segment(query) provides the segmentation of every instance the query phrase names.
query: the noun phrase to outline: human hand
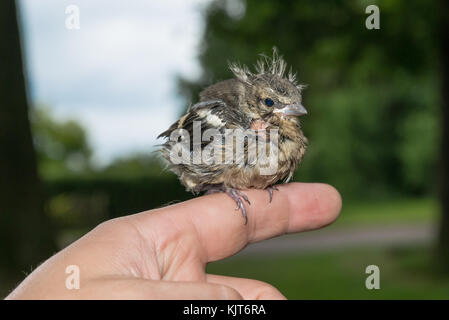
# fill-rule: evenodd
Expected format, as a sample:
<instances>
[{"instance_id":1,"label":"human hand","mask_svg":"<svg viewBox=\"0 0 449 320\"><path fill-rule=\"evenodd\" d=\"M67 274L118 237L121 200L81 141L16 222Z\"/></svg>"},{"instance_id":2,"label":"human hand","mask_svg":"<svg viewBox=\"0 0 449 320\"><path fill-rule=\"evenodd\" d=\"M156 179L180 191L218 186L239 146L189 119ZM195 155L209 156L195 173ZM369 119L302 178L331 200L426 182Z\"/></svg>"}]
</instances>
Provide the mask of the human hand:
<instances>
[{"instance_id":1,"label":"human hand","mask_svg":"<svg viewBox=\"0 0 449 320\"><path fill-rule=\"evenodd\" d=\"M248 222L246 226L239 212L235 210L235 203L224 194L212 194L169 206L111 220L104 222L81 238L46 261L28 276L7 298L14 299L286 299L275 287L260 281L208 274L204 271L207 263L223 259L240 251L248 244L284 234L315 229L328 225L336 219L341 209L341 198L337 191L329 185L320 184L292 183L285 185L279 185L272 202L268 202L268 192L261 190L245 190L252 204L247 206ZM70 290L66 287L66 268L71 265L78 266L80 271L80 289Z\"/></svg>"}]
</instances>

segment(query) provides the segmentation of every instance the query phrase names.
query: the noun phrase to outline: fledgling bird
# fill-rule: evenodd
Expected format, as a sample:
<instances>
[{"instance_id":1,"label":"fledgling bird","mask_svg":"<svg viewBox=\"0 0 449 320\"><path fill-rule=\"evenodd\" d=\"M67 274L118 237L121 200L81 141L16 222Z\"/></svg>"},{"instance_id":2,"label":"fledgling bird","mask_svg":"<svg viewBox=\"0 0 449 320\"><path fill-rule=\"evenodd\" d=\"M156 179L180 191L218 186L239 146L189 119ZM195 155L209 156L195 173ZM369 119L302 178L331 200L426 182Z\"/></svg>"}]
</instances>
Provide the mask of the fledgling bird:
<instances>
[{"instance_id":1,"label":"fledgling bird","mask_svg":"<svg viewBox=\"0 0 449 320\"><path fill-rule=\"evenodd\" d=\"M196 193L204 191L208 193L224 192L237 202L236 211L240 209L247 223L247 215L243 200L250 204L249 198L240 190L251 188L268 190L271 203L275 183L281 180L286 183L291 179L295 170L305 154L307 141L301 129L299 117L308 113L302 105L301 91L304 87L296 82L296 75L290 71L287 75L285 62L274 49L272 58L264 56L256 63L255 72L250 71L245 65L229 64L235 78L219 82L204 89L200 94L200 101L189 108L187 113L157 137L169 139L161 147L162 156L169 162L169 167L178 177L187 190ZM267 149L277 148L276 171L269 174L261 174L261 164L249 158L250 147L247 139L244 146L245 161L236 163L223 161L208 163L201 161L176 162L170 157L180 139L175 141L169 138L176 129L184 129L189 138L189 160L193 157L195 148L193 143L195 122L199 124L201 131L214 128L225 137L230 129L253 130L256 141L267 144ZM228 147L224 138L215 140L212 143L225 151ZM276 144L269 133L272 128L278 131ZM198 146L203 152L206 148L206 144L203 140ZM235 152L235 145L230 148Z\"/></svg>"}]
</instances>

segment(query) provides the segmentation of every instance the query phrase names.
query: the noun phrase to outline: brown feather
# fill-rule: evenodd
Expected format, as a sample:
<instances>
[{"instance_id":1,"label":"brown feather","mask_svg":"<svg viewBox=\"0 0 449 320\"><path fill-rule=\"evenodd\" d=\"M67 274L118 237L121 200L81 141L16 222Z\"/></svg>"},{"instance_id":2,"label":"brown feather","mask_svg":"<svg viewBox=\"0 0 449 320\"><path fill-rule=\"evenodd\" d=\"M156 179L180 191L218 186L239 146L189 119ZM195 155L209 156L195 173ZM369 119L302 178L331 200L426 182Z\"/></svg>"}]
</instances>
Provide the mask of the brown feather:
<instances>
[{"instance_id":1,"label":"brown feather","mask_svg":"<svg viewBox=\"0 0 449 320\"><path fill-rule=\"evenodd\" d=\"M307 146L307 140L302 131L299 119L295 117L286 117L279 115L276 111L287 105L295 103L301 103L301 92L302 86L297 84L293 74L285 75L286 66L284 60L275 53L272 59L266 58L257 64L256 73L250 72L246 67L230 66L236 78L223 81L210 86L200 93L200 102L195 105L166 131L159 136L168 138L175 129L186 129L192 139L193 121L200 121L202 130L213 128L217 129L224 133L226 129L251 129L256 130L253 139L265 139L267 151L274 147L269 133L270 129L278 129L279 135L277 171L271 175L260 175L260 163L251 163L248 158L253 150L248 150L248 143L244 144L245 160L243 166L236 163L209 164L201 163L172 164L169 155L174 143L167 141L162 148L162 154L168 161L171 169L178 175L181 182L188 191L199 192L211 185L220 185L237 189L255 188L263 189L276 183L281 180L285 182L291 179L295 170L305 154ZM222 141L212 141L219 146L224 154L226 147ZM274 105L270 107L264 102L267 98L272 99ZM205 148L209 143L201 143L201 148ZM234 152L235 146L232 146Z\"/></svg>"}]
</instances>

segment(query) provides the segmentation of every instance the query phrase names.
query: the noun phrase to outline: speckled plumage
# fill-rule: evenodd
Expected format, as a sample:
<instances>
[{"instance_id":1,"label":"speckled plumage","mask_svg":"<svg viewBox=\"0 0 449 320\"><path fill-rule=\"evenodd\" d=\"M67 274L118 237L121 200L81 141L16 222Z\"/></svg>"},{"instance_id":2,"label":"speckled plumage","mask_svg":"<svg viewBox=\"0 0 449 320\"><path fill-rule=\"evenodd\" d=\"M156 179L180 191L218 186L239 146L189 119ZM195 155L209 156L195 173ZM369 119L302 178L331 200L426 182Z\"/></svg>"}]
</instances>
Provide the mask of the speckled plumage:
<instances>
[{"instance_id":1,"label":"speckled plumage","mask_svg":"<svg viewBox=\"0 0 449 320\"><path fill-rule=\"evenodd\" d=\"M255 129L256 139L263 137L268 149L274 147L267 132L271 129L278 129L279 134L278 155L278 166L276 172L270 175L260 175L259 163L247 161L243 164L234 163L224 164L189 163L173 164L169 155L175 142L168 140L162 146L161 151L171 170L178 175L181 182L187 190L195 193L203 191L209 191L218 186L220 191L239 190L251 188L264 189L272 186L280 180L286 182L290 180L295 170L302 159L306 150L307 139L303 134L298 116L307 113L301 104L301 92L302 86L296 83L295 76L291 71L285 76L286 65L283 59L274 51L272 58L265 57L256 64L256 72L252 72L247 68L231 64L230 68L236 78L223 81L210 86L200 93L200 101L190 107L186 114L173 124L169 129L162 133L159 137L168 138L175 129L186 129L192 138L194 121L201 121L201 130L215 128L225 135L225 129ZM267 98L273 102L272 106L267 106ZM201 148L205 147L209 142L202 142ZM225 147L223 141L212 141L221 144ZM243 204L239 202L239 207L244 211Z\"/></svg>"}]
</instances>

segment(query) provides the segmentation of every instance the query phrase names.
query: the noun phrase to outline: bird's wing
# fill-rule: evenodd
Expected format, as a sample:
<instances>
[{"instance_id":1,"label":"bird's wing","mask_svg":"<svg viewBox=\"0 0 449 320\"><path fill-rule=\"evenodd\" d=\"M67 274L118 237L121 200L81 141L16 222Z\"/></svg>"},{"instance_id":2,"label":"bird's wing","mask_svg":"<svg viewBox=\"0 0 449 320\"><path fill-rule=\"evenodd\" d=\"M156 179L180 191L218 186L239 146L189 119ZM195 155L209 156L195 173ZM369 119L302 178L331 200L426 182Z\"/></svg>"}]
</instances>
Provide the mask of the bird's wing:
<instances>
[{"instance_id":1,"label":"bird's wing","mask_svg":"<svg viewBox=\"0 0 449 320\"><path fill-rule=\"evenodd\" d=\"M251 121L243 112L236 108L229 106L224 102L220 100L209 100L200 102L190 107L188 112L176 122L171 125L169 129L160 134L158 138L163 137L168 138L175 129L183 129L188 131L191 138L193 135L193 128L196 121L200 124L201 132L203 132L208 129L216 129L222 133L223 133L225 129L234 129L236 128L247 129L251 126Z\"/></svg>"}]
</instances>

